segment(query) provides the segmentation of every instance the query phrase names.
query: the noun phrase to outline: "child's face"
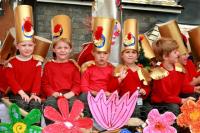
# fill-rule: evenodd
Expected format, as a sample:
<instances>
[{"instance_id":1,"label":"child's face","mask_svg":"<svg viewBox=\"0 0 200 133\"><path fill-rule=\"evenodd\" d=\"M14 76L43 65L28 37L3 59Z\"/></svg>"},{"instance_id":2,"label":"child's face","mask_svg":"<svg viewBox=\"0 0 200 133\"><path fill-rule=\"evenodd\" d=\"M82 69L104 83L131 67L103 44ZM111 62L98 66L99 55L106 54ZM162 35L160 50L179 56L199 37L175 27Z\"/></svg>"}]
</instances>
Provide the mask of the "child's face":
<instances>
[{"instance_id":1,"label":"child's face","mask_svg":"<svg viewBox=\"0 0 200 133\"><path fill-rule=\"evenodd\" d=\"M187 54L182 54L184 55L180 55L179 58L179 62L184 65L188 64L187 63L187 62L189 55Z\"/></svg>"},{"instance_id":2,"label":"child's face","mask_svg":"<svg viewBox=\"0 0 200 133\"><path fill-rule=\"evenodd\" d=\"M174 64L178 62L179 53L177 49L174 50L169 53L170 54L166 56L165 59L166 61L167 59L170 64Z\"/></svg>"},{"instance_id":3,"label":"child's face","mask_svg":"<svg viewBox=\"0 0 200 133\"><path fill-rule=\"evenodd\" d=\"M18 44L17 43L16 47L19 51L20 55L23 57L30 57L32 54L33 53L35 44L32 42L23 42Z\"/></svg>"},{"instance_id":4,"label":"child's face","mask_svg":"<svg viewBox=\"0 0 200 133\"><path fill-rule=\"evenodd\" d=\"M96 65L101 66L106 66L108 61L109 55L110 53L106 51L93 51L93 55L95 60Z\"/></svg>"},{"instance_id":5,"label":"child's face","mask_svg":"<svg viewBox=\"0 0 200 133\"><path fill-rule=\"evenodd\" d=\"M131 64L135 63L138 57L137 51L129 49L124 51L123 50L122 56L121 54L122 59L124 62L124 63L128 65Z\"/></svg>"},{"instance_id":6,"label":"child's face","mask_svg":"<svg viewBox=\"0 0 200 133\"><path fill-rule=\"evenodd\" d=\"M56 60L59 61L63 61L69 59L70 54L71 52L71 48L69 44L63 41L59 41L58 43L57 41L57 45L56 43L53 49L53 51L56 55Z\"/></svg>"}]
</instances>

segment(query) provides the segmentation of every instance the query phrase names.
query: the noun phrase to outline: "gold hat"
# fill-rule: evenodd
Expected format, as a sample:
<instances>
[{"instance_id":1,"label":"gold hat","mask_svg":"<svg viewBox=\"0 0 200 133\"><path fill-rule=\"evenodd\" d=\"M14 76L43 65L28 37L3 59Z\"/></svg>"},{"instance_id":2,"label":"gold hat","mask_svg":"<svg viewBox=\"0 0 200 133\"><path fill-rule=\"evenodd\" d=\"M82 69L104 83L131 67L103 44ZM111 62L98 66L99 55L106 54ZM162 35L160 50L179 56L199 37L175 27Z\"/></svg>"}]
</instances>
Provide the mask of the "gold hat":
<instances>
[{"instance_id":1,"label":"gold hat","mask_svg":"<svg viewBox=\"0 0 200 133\"><path fill-rule=\"evenodd\" d=\"M67 39L69 43L70 42L71 44L71 36L72 32L71 27L71 20L69 16L63 15L56 15L58 16L54 16L51 20L51 28L53 40L55 40L63 38Z\"/></svg>"},{"instance_id":2,"label":"gold hat","mask_svg":"<svg viewBox=\"0 0 200 133\"><path fill-rule=\"evenodd\" d=\"M34 31L33 24L33 20L32 7L28 5L19 5L21 6L17 6L15 10L15 20L16 36L16 42L19 43L26 41L34 41L32 40L33 38Z\"/></svg>"},{"instance_id":3,"label":"gold hat","mask_svg":"<svg viewBox=\"0 0 200 133\"><path fill-rule=\"evenodd\" d=\"M182 37L181 32L176 21L177 20L173 20L169 21L163 24L158 27L159 29L159 31L162 37L171 38L176 41L179 47L178 46L178 51L179 51L181 55L186 54L188 54L188 51L184 44Z\"/></svg>"},{"instance_id":4,"label":"gold hat","mask_svg":"<svg viewBox=\"0 0 200 133\"><path fill-rule=\"evenodd\" d=\"M112 39L114 24L114 19L110 18L96 17L94 19L94 25L93 29L94 27L93 36L93 42L95 47L94 47L96 51L110 51L111 43L112 43Z\"/></svg>"},{"instance_id":5,"label":"gold hat","mask_svg":"<svg viewBox=\"0 0 200 133\"><path fill-rule=\"evenodd\" d=\"M14 56L16 52L16 48L14 42L15 44L15 36L16 38L15 28L13 27L14 28L10 28L3 42L2 47L0 53L0 64L2 63L10 57Z\"/></svg>"},{"instance_id":6,"label":"gold hat","mask_svg":"<svg viewBox=\"0 0 200 133\"><path fill-rule=\"evenodd\" d=\"M127 49L132 49L138 51L138 33L137 20L135 19L128 19L126 20L125 20L123 28L123 32L122 37L123 38L122 43L121 52L122 52Z\"/></svg>"},{"instance_id":7,"label":"gold hat","mask_svg":"<svg viewBox=\"0 0 200 133\"><path fill-rule=\"evenodd\" d=\"M51 43L53 43L49 40L38 36L34 36L34 41L36 45L34 49L33 55L34 59L38 60L42 62L43 62L46 57L46 56L48 52L48 48L49 49Z\"/></svg>"},{"instance_id":8,"label":"gold hat","mask_svg":"<svg viewBox=\"0 0 200 133\"><path fill-rule=\"evenodd\" d=\"M200 59L200 27L198 27L193 29L189 31L188 31L190 38L190 43L192 50L197 57L199 61Z\"/></svg>"},{"instance_id":9,"label":"gold hat","mask_svg":"<svg viewBox=\"0 0 200 133\"><path fill-rule=\"evenodd\" d=\"M144 34L139 34L139 43L141 43L141 47L143 48L145 57L149 59L151 59L155 57L155 55L149 42L147 38Z\"/></svg>"}]
</instances>

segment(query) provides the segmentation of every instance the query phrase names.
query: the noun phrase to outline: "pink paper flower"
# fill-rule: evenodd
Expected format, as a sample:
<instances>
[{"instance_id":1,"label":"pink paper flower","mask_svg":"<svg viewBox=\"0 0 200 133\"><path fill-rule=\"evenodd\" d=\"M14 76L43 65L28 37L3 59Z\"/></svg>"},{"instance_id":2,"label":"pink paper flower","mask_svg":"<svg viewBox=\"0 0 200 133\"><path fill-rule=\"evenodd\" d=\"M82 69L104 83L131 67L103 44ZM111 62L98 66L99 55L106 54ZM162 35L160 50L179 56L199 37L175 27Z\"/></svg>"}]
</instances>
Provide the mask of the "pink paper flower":
<instances>
[{"instance_id":1,"label":"pink paper flower","mask_svg":"<svg viewBox=\"0 0 200 133\"><path fill-rule=\"evenodd\" d=\"M171 126L174 122L176 118L176 116L171 112L165 112L164 114L160 114L157 109L153 109L149 112L148 116L147 121L148 126L144 128L143 133L175 133L177 132L175 128Z\"/></svg>"},{"instance_id":2,"label":"pink paper flower","mask_svg":"<svg viewBox=\"0 0 200 133\"><path fill-rule=\"evenodd\" d=\"M80 128L84 128L88 129L92 127L93 126L93 122L92 119L88 118L80 118L80 114L81 114L84 108L84 104L81 101L77 100L74 103L70 113L69 112L69 108L68 101L64 98L59 98L57 102L58 106L60 112L59 112L55 109L49 106L45 107L44 112L44 116L51 120L55 122L54 124L51 124L45 127L44 126L43 133L82 133L80 130Z\"/></svg>"},{"instance_id":3,"label":"pink paper flower","mask_svg":"<svg viewBox=\"0 0 200 133\"><path fill-rule=\"evenodd\" d=\"M111 96L107 99L104 91L102 89L97 95L95 98L88 92L88 102L90 109L91 112L94 118L98 123L101 127L107 130L113 130L118 129L125 125L132 114L135 108L136 103L138 95L138 94L137 90L129 99L129 93L124 94L119 100L119 97L117 91L111 94Z\"/></svg>"}]
</instances>

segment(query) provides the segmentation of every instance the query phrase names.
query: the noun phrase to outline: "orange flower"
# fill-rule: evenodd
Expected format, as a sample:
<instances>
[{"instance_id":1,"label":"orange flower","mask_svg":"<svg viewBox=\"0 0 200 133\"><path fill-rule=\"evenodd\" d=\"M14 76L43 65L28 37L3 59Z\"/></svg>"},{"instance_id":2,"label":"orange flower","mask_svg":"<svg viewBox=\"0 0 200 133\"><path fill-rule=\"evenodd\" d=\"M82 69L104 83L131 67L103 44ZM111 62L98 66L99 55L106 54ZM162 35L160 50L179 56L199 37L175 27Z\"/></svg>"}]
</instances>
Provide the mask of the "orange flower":
<instances>
[{"instance_id":1,"label":"orange flower","mask_svg":"<svg viewBox=\"0 0 200 133\"><path fill-rule=\"evenodd\" d=\"M181 126L189 127L193 133L197 133L197 132L199 133L200 131L200 99L195 103L194 101L190 100L183 104L181 108L181 112L182 112L177 118L177 123L180 127Z\"/></svg>"}]
</instances>

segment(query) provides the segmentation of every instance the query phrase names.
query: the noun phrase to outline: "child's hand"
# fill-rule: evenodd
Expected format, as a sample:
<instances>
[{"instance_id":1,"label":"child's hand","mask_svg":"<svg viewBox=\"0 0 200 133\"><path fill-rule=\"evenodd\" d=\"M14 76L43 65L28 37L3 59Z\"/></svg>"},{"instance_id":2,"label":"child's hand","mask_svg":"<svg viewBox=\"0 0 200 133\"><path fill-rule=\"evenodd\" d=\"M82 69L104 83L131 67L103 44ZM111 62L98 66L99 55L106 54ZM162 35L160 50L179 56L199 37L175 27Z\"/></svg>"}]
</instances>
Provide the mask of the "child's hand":
<instances>
[{"instance_id":1,"label":"child's hand","mask_svg":"<svg viewBox=\"0 0 200 133\"><path fill-rule=\"evenodd\" d=\"M97 95L97 91L91 91L91 93L94 97L95 96Z\"/></svg>"},{"instance_id":2,"label":"child's hand","mask_svg":"<svg viewBox=\"0 0 200 133\"><path fill-rule=\"evenodd\" d=\"M51 95L54 96L56 98L60 96L60 93L59 92L55 92Z\"/></svg>"},{"instance_id":3,"label":"child's hand","mask_svg":"<svg viewBox=\"0 0 200 133\"><path fill-rule=\"evenodd\" d=\"M146 91L145 90L141 88L140 90L139 88L139 93L142 95L146 95Z\"/></svg>"},{"instance_id":4,"label":"child's hand","mask_svg":"<svg viewBox=\"0 0 200 133\"><path fill-rule=\"evenodd\" d=\"M195 86L199 84L200 84L200 76L196 77L198 78L194 77L193 80L189 83L194 86Z\"/></svg>"},{"instance_id":5,"label":"child's hand","mask_svg":"<svg viewBox=\"0 0 200 133\"><path fill-rule=\"evenodd\" d=\"M121 68L120 73L118 79L119 83L126 77L128 73L126 69L125 68Z\"/></svg>"},{"instance_id":6,"label":"child's hand","mask_svg":"<svg viewBox=\"0 0 200 133\"><path fill-rule=\"evenodd\" d=\"M189 100L195 101L196 99L193 97L188 97L186 98L182 98L181 100L181 104L183 104Z\"/></svg>"},{"instance_id":7,"label":"child's hand","mask_svg":"<svg viewBox=\"0 0 200 133\"><path fill-rule=\"evenodd\" d=\"M30 102L33 98L36 102L37 100L40 104L41 102L41 98L34 94L32 94L30 98Z\"/></svg>"},{"instance_id":8,"label":"child's hand","mask_svg":"<svg viewBox=\"0 0 200 133\"><path fill-rule=\"evenodd\" d=\"M195 86L194 88L194 92L199 93L200 95L200 86Z\"/></svg>"},{"instance_id":9,"label":"child's hand","mask_svg":"<svg viewBox=\"0 0 200 133\"><path fill-rule=\"evenodd\" d=\"M108 97L112 94L110 92L106 91L105 93L106 97Z\"/></svg>"},{"instance_id":10,"label":"child's hand","mask_svg":"<svg viewBox=\"0 0 200 133\"><path fill-rule=\"evenodd\" d=\"M75 96L74 92L70 91L70 92L64 94L64 97L67 99L69 99L73 97L74 96Z\"/></svg>"},{"instance_id":11,"label":"child's hand","mask_svg":"<svg viewBox=\"0 0 200 133\"><path fill-rule=\"evenodd\" d=\"M30 99L30 97L22 90L21 89L18 93L21 97L24 101L25 99L25 102L29 103Z\"/></svg>"}]
</instances>

